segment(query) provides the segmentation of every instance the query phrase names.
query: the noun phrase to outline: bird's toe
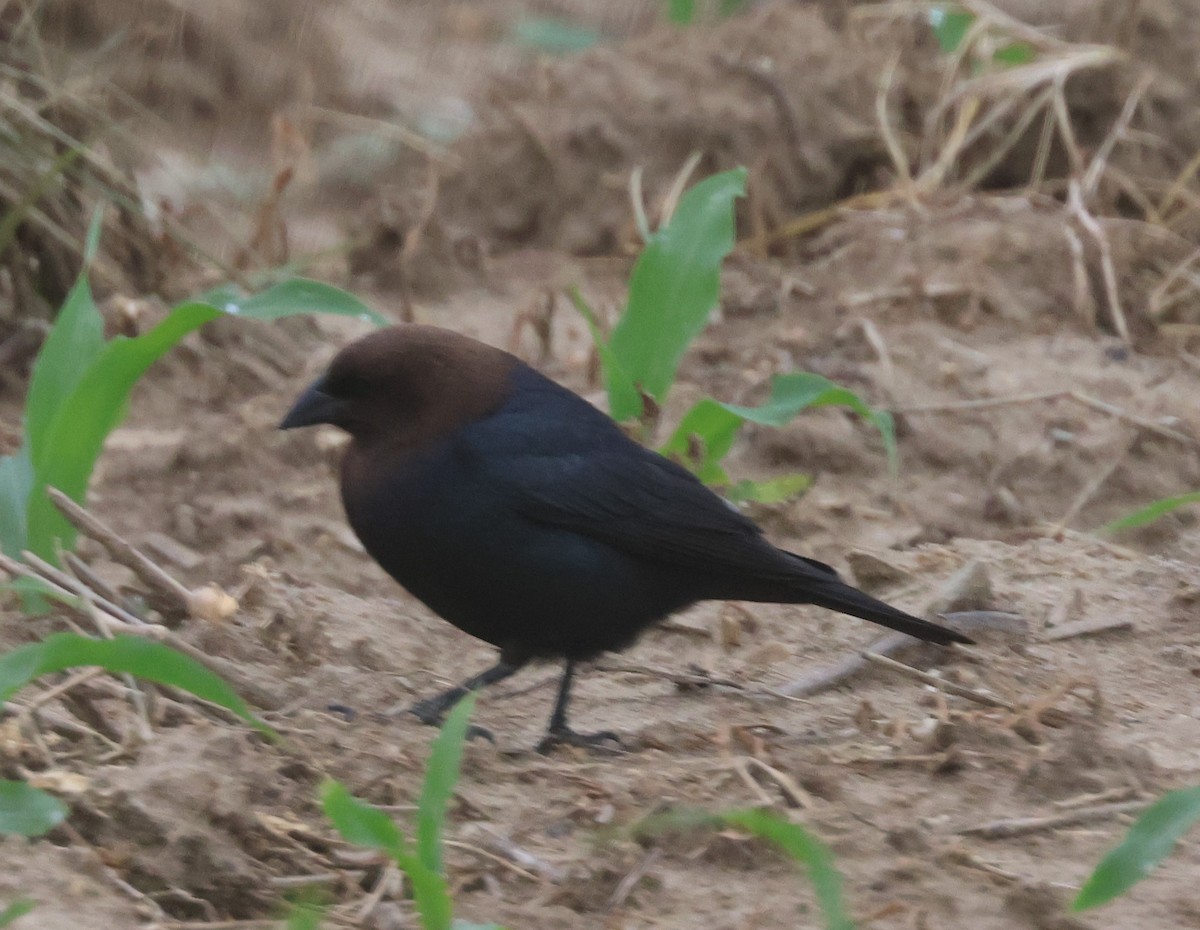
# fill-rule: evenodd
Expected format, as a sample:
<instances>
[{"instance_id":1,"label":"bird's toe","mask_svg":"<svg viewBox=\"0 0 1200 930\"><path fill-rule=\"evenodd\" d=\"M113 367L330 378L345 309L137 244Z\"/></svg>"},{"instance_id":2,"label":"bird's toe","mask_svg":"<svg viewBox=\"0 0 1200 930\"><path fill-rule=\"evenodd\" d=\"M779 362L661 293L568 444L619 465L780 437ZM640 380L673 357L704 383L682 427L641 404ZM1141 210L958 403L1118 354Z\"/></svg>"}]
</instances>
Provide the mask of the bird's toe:
<instances>
[{"instance_id":1,"label":"bird's toe","mask_svg":"<svg viewBox=\"0 0 1200 930\"><path fill-rule=\"evenodd\" d=\"M616 753L625 749L621 739L616 732L608 730L591 733L579 733L570 729L564 728L548 732L537 746L537 752L544 755L561 745L575 746L601 752Z\"/></svg>"}]
</instances>

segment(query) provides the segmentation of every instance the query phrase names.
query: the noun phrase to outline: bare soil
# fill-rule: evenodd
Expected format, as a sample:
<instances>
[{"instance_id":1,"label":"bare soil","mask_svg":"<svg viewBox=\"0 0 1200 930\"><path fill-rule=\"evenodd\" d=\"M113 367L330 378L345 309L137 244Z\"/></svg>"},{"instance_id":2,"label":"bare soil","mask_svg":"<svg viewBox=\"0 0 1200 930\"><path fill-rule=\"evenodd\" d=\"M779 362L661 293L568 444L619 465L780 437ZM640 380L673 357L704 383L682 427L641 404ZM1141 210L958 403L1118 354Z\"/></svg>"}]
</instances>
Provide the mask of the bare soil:
<instances>
[{"instance_id":1,"label":"bare soil","mask_svg":"<svg viewBox=\"0 0 1200 930\"><path fill-rule=\"evenodd\" d=\"M537 668L483 696L476 717L498 740L469 744L449 823L448 870L461 917L519 928L821 927L810 886L782 854L734 832L634 838L629 827L654 811L766 805L809 827L833 848L858 925L878 929L1200 927L1200 846L1190 839L1132 894L1094 914L1068 917L1067 905L1087 873L1129 824L1134 803L1200 776L1200 525L1194 508L1114 539L1096 529L1154 499L1200 488L1199 297L1180 265L1197 247L1199 189L1186 170L1198 140L1195 4L1064 4L1061 17L1031 21L1072 43L1112 43L1128 55L1065 84L1084 165L1058 140L1031 184L1037 146L1012 148L1008 178L971 176L1005 132L975 140L937 185L904 189L876 115L880 85L891 63L893 127L917 177L949 136L933 112L944 65L917 17L872 4L757 4L744 16L679 32L660 25L655 3L262 4L257 16L303 6L307 14L276 30L231 12L160 13L164 25L119 79L155 113L141 175L213 254L254 270L256 213L276 172L309 160L313 173L270 208L287 230L287 258L318 252L307 272L349 285L384 313L449 326L515 350L585 396L600 398L585 332L560 292L574 283L611 319L637 238L627 189L639 165L652 219L690 152L703 153L697 175L742 163L752 171L718 317L687 357L665 421L703 394L752 403L776 371L817 370L897 414L902 466L890 477L877 436L842 411L812 412L783 430L747 430L731 465L738 478L809 471L815 486L797 501L753 511L777 543L834 564L880 595L918 613L940 605L970 565L977 581L953 606L1017 615L970 650L904 652L899 658L994 700L990 707L873 665L799 701L780 692L865 649L879 631L818 609L708 603L679 616L582 679L574 708L578 727L621 731L625 754L532 753L548 714L557 670ZM152 702L153 738L140 742L123 684L95 676L42 708L36 729L17 715L0 720L0 769L59 792L73 807L68 824L41 840L0 843L0 905L24 895L39 905L18 927L267 926L310 875L333 904L329 926L416 927L411 900L373 858L340 843L316 806L316 785L329 774L409 825L432 733L404 716L381 716L490 663L491 650L442 622L383 575L348 532L335 494L339 436L273 429L295 394L358 329L345 322L294 320L271 326L225 320L186 341L135 389L127 422L109 441L88 506L192 587L214 582L239 600L232 618L186 621L178 635L255 679L259 710L287 739L278 746L212 712L162 696ZM532 13L563 15L603 32L605 46L572 58L546 59L512 43L509 25ZM429 114L474 114L466 134L424 154L401 142L367 160L363 139ZM1082 218L1068 199L1144 74L1150 83ZM6 648L63 627L62 620L3 611L0 638ZM94 41L116 27L97 13L54 21L74 43ZM88 542L81 553L110 582L136 592L136 581ZM9 378L0 401L6 436L19 421L20 384ZM1024 818L1046 818L1012 837L981 827ZM180 270L188 287L216 273ZM284 113L297 133L269 128Z\"/></svg>"}]
</instances>

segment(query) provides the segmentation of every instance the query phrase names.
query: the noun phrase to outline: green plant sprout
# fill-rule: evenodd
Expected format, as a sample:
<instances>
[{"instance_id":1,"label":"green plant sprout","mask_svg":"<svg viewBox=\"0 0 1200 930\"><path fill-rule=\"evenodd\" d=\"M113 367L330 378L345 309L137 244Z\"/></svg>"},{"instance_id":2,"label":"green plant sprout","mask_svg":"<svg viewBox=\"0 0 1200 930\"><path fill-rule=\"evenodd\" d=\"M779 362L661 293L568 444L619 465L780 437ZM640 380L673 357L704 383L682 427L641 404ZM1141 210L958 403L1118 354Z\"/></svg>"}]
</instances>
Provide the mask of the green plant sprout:
<instances>
[{"instance_id":1,"label":"green plant sprout","mask_svg":"<svg viewBox=\"0 0 1200 930\"><path fill-rule=\"evenodd\" d=\"M691 25L696 21L701 11L701 4L696 0L666 0L667 16L669 20L677 25ZM723 19L734 15L747 5L750 0L719 0L712 4L718 17Z\"/></svg>"},{"instance_id":2,"label":"green plant sprout","mask_svg":"<svg viewBox=\"0 0 1200 930\"><path fill-rule=\"evenodd\" d=\"M8 927L18 919L32 911L37 904L29 899L18 899L7 906L0 913L0 928Z\"/></svg>"},{"instance_id":3,"label":"green plant sprout","mask_svg":"<svg viewBox=\"0 0 1200 930\"><path fill-rule=\"evenodd\" d=\"M1076 911L1093 908L1119 897L1144 878L1170 853L1180 838L1200 820L1200 786L1169 792L1148 808L1130 828L1122 842L1106 855L1082 887L1071 907Z\"/></svg>"},{"instance_id":4,"label":"green plant sprout","mask_svg":"<svg viewBox=\"0 0 1200 930\"><path fill-rule=\"evenodd\" d=\"M1200 504L1200 491L1158 500L1126 516L1111 522L1102 527L1099 532L1107 534L1129 529L1141 528L1176 510L1186 506Z\"/></svg>"},{"instance_id":5,"label":"green plant sprout","mask_svg":"<svg viewBox=\"0 0 1200 930\"><path fill-rule=\"evenodd\" d=\"M949 56L963 52L963 43L976 26L978 19L976 15L955 4L942 4L929 9L928 20L941 51ZM1027 43L989 35L988 47L992 51L983 58L976 57L972 62L972 70L977 73L982 71L988 64L1003 67L1014 67L1030 63L1037 57L1033 47Z\"/></svg>"},{"instance_id":6,"label":"green plant sprout","mask_svg":"<svg viewBox=\"0 0 1200 930\"><path fill-rule=\"evenodd\" d=\"M451 712L433 743L418 804L415 849L391 817L369 804L356 798L340 783L331 779L325 781L320 790L321 806L343 839L354 844L384 851L409 878L423 930L502 930L495 924L472 924L453 919L453 903L444 874L442 851L444 827L448 807L460 774L461 761L469 718L477 696L469 693Z\"/></svg>"},{"instance_id":7,"label":"green plant sprout","mask_svg":"<svg viewBox=\"0 0 1200 930\"><path fill-rule=\"evenodd\" d=\"M354 297L332 286L304 279L288 280L249 298L227 288L174 307L158 325L137 337L104 338L104 325L87 280L87 270L98 249L101 212L97 210L88 233L84 268L64 303L34 364L24 414L23 443L16 454L0 457L0 549L16 559L26 550L57 564L59 548L72 549L77 531L56 509L44 492L47 486L56 487L83 504L89 481L107 436L123 421L130 391L148 368L190 332L225 315L266 321L303 313L322 312L383 323L382 319Z\"/></svg>"},{"instance_id":8,"label":"green plant sprout","mask_svg":"<svg viewBox=\"0 0 1200 930\"><path fill-rule=\"evenodd\" d=\"M689 344L702 332L719 301L721 264L735 246L734 200L745 193L746 170L741 168L711 176L686 191L669 221L650 236L631 273L627 306L606 340L593 313L576 290L570 296L587 323L599 353L611 415L619 422L644 419L648 400L660 407L665 401ZM707 483L722 487L732 499L775 503L807 490L811 478L797 473L766 481L732 481L722 464L742 426L749 422L780 428L805 409L832 405L848 407L875 427L883 438L890 469L895 473L897 461L894 425L890 414L870 408L856 393L811 373L790 373L774 377L768 402L758 407L731 405L705 397L687 412L660 451L681 461Z\"/></svg>"}]
</instances>

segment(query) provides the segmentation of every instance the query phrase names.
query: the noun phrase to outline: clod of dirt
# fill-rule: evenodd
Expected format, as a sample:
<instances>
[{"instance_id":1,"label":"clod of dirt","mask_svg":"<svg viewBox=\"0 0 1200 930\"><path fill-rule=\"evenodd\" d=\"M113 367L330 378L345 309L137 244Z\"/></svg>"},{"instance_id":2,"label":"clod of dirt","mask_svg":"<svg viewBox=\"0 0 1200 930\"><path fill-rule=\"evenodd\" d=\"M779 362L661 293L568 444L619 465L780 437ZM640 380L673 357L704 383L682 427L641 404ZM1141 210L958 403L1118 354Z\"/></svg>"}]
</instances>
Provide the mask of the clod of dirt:
<instances>
[{"instance_id":1,"label":"clod of dirt","mask_svg":"<svg viewBox=\"0 0 1200 930\"><path fill-rule=\"evenodd\" d=\"M1048 748L1042 756L1031 763L1018 782L1018 791L1029 798L1057 800L1133 785L1141 789L1152 790L1157 769L1146 750L1113 747L1099 726L1077 723L1063 738Z\"/></svg>"},{"instance_id":2,"label":"clod of dirt","mask_svg":"<svg viewBox=\"0 0 1200 930\"><path fill-rule=\"evenodd\" d=\"M142 750L135 766L107 766L97 771L93 788L74 810L71 822L87 840L121 865L121 875L140 890L157 898L167 912L181 919L197 919L212 915L200 902L207 901L217 913L231 918L258 915L275 900L265 862L271 840L254 816L255 808L275 800L283 785L269 753L255 749L247 732L230 731L203 737L191 729L159 732Z\"/></svg>"},{"instance_id":3,"label":"clod of dirt","mask_svg":"<svg viewBox=\"0 0 1200 930\"><path fill-rule=\"evenodd\" d=\"M455 148L465 168L440 178L437 214L447 225L472 230L488 242L504 246L552 244L578 255L609 254L633 239L628 189L629 170L639 165L653 223L658 220L665 191L693 152L703 153L696 176L744 163L756 173L756 209L777 214L826 204L850 192L886 162L886 153L872 125L876 80L885 58L879 47L831 31L820 13L809 8L776 6L728 20L710 29L660 28L622 47L608 47L498 79L479 112L479 124ZM392 257L403 243L399 235Z\"/></svg>"},{"instance_id":4,"label":"clod of dirt","mask_svg":"<svg viewBox=\"0 0 1200 930\"><path fill-rule=\"evenodd\" d=\"M846 559L851 569L856 585L868 593L876 593L912 578L910 574L873 554L862 550L854 550L846 554Z\"/></svg>"},{"instance_id":5,"label":"clod of dirt","mask_svg":"<svg viewBox=\"0 0 1200 930\"><path fill-rule=\"evenodd\" d=\"M1063 889L1052 887L1046 883L1023 883L1009 892L1004 899L1005 910L1022 921L1033 930L1088 930L1089 924L1065 914L1069 900Z\"/></svg>"},{"instance_id":6,"label":"clod of dirt","mask_svg":"<svg viewBox=\"0 0 1200 930\"><path fill-rule=\"evenodd\" d=\"M40 930L79 930L80 926L115 928L136 927L152 915L120 891L98 856L92 851L75 847L61 848L43 840L38 841L15 837L0 838L0 902L6 907L23 898L34 902L34 911L17 926L36 927Z\"/></svg>"},{"instance_id":7,"label":"clod of dirt","mask_svg":"<svg viewBox=\"0 0 1200 930\"><path fill-rule=\"evenodd\" d=\"M971 560L952 576L942 587L926 609L928 615L937 615L962 611L981 610L990 606L993 597L989 575L985 564L978 560Z\"/></svg>"}]
</instances>

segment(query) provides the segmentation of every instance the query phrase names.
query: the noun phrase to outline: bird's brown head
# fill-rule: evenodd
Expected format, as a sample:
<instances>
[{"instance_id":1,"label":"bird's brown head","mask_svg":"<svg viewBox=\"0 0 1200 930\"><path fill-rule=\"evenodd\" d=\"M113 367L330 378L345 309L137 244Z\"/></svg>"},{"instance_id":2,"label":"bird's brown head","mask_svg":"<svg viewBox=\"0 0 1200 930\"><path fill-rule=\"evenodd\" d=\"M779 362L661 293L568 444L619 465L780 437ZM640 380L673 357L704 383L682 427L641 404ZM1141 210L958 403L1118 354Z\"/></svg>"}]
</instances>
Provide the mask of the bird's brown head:
<instances>
[{"instance_id":1,"label":"bird's brown head","mask_svg":"<svg viewBox=\"0 0 1200 930\"><path fill-rule=\"evenodd\" d=\"M511 373L519 361L508 353L456 333L435 327L407 324L375 331L343 348L322 375L299 397L280 425L281 430L328 423L350 433L356 445L408 449L436 440L498 408L508 396Z\"/></svg>"}]
</instances>

